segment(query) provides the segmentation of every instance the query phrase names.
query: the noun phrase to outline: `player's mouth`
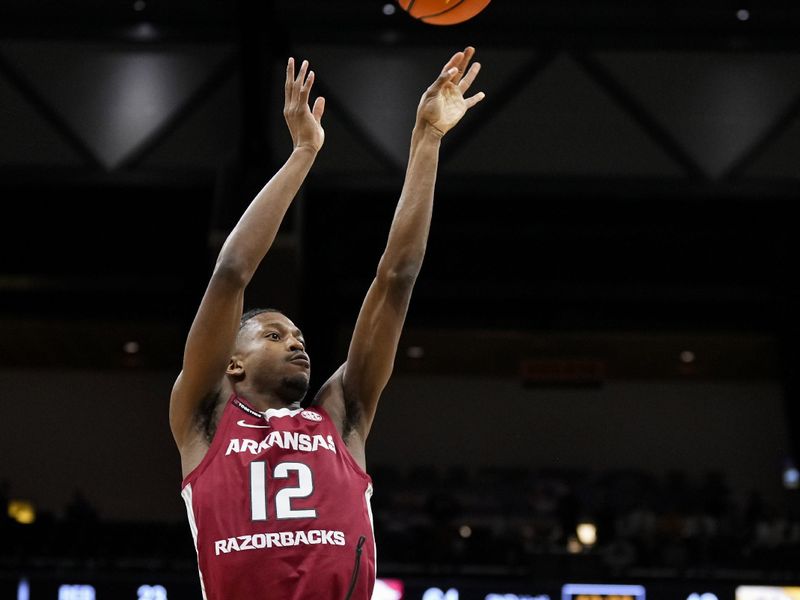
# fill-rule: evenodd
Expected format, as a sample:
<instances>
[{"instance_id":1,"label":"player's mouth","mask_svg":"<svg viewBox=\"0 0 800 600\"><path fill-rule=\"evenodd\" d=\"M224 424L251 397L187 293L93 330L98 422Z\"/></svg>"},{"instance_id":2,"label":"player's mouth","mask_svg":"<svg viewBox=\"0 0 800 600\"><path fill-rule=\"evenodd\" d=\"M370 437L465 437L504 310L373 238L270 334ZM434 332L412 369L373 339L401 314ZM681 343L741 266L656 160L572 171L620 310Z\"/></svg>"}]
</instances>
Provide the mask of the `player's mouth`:
<instances>
[{"instance_id":1,"label":"player's mouth","mask_svg":"<svg viewBox=\"0 0 800 600\"><path fill-rule=\"evenodd\" d=\"M307 355L302 353L294 355L288 360L291 362L309 367L310 363L309 359Z\"/></svg>"}]
</instances>

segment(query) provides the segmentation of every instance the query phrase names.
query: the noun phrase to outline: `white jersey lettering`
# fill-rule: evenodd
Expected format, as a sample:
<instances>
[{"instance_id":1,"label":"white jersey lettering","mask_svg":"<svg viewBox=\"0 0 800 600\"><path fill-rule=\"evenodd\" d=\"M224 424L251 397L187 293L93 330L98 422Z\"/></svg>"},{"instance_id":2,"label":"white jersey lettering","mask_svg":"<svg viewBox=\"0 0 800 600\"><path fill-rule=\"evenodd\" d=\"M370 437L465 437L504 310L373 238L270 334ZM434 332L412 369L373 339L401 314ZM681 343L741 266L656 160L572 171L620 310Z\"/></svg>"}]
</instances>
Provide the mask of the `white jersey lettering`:
<instances>
[{"instance_id":1,"label":"white jersey lettering","mask_svg":"<svg viewBox=\"0 0 800 600\"><path fill-rule=\"evenodd\" d=\"M284 432L284 443L286 448L296 450L298 449L298 432Z\"/></svg>"},{"instance_id":2,"label":"white jersey lettering","mask_svg":"<svg viewBox=\"0 0 800 600\"><path fill-rule=\"evenodd\" d=\"M316 452L321 449L337 454L336 446L332 436L311 435L302 433L273 431L264 439L260 443L252 439L244 439L234 438L230 439L225 454L227 456L232 454L249 453L255 456L263 453L274 446L303 452Z\"/></svg>"},{"instance_id":3,"label":"white jersey lettering","mask_svg":"<svg viewBox=\"0 0 800 600\"><path fill-rule=\"evenodd\" d=\"M226 456L232 453L232 452L236 453L240 452L240 448L239 439L235 438L230 440L229 445L226 451Z\"/></svg>"},{"instance_id":4,"label":"white jersey lettering","mask_svg":"<svg viewBox=\"0 0 800 600\"><path fill-rule=\"evenodd\" d=\"M277 547L286 547L306 545L329 545L344 546L347 542L343 531L321 530L314 530L304 531L290 531L238 536L214 541L215 555L243 551Z\"/></svg>"}]
</instances>

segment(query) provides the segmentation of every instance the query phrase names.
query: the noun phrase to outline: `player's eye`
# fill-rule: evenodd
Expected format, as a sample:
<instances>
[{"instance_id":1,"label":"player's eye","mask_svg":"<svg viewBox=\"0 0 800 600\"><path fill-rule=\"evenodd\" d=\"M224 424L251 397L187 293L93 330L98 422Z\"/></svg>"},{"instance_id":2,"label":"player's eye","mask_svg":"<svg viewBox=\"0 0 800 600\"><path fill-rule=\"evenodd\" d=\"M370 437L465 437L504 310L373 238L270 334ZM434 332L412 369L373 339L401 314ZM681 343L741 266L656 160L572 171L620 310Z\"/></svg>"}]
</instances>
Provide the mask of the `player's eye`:
<instances>
[{"instance_id":1,"label":"player's eye","mask_svg":"<svg viewBox=\"0 0 800 600\"><path fill-rule=\"evenodd\" d=\"M276 332L271 332L267 334L267 336L268 338L276 341L279 340L280 340L280 335Z\"/></svg>"}]
</instances>

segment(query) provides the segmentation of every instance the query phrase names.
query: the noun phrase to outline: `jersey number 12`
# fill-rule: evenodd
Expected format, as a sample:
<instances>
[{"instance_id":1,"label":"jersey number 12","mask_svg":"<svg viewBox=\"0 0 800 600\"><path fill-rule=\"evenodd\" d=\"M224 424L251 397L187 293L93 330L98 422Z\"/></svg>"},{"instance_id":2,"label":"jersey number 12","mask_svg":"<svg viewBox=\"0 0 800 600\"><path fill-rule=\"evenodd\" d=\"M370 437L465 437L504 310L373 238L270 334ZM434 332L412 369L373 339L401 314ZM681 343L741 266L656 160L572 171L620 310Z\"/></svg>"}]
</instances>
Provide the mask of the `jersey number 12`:
<instances>
[{"instance_id":1,"label":"jersey number 12","mask_svg":"<svg viewBox=\"0 0 800 600\"><path fill-rule=\"evenodd\" d=\"M305 464L297 462L285 462L276 464L271 479L284 479L289 477L291 472L297 472L297 486L280 489L275 495L275 518L280 519L305 518L313 518L317 517L315 509L293 509L290 502L294 498L307 498L313 493L313 478L311 469ZM263 460L250 463L250 481L251 519L255 521L267 520L268 516L267 503L267 481L266 464Z\"/></svg>"}]
</instances>

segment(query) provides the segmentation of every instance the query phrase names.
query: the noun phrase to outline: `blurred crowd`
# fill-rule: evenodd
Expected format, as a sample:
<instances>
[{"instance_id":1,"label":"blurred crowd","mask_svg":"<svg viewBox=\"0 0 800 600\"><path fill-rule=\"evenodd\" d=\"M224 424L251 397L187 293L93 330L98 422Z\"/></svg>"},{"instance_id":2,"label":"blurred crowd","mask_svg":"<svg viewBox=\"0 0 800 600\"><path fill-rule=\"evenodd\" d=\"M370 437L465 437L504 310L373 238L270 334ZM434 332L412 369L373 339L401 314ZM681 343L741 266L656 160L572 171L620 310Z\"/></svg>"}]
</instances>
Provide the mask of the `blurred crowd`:
<instances>
[{"instance_id":1,"label":"blurred crowd","mask_svg":"<svg viewBox=\"0 0 800 600\"><path fill-rule=\"evenodd\" d=\"M559 576L641 576L649 572L662 576L707 575L728 570L782 571L800 578L800 490L785 490L780 502L767 502L757 491L732 493L722 473L710 472L698 481L677 470L658 477L650 473L627 470L604 472L489 467L476 469L423 467L403 469L379 465L372 470L375 491L372 503L382 574L447 572L464 573L491 570L496 573ZM194 548L187 523L129 523L104 520L78 491L60 516L40 514L32 524L22 524L5 515L0 526L0 567L7 570L66 567L163 570L194 573L196 568ZM8 485L0 486L0 501L8 504Z\"/></svg>"},{"instance_id":2,"label":"blurred crowd","mask_svg":"<svg viewBox=\"0 0 800 600\"><path fill-rule=\"evenodd\" d=\"M800 571L800 491L786 490L779 502L767 503L759 492L732 493L722 473L710 472L700 481L694 481L681 471L670 472L661 477L632 469L600 473L586 471L535 470L512 468L453 469L417 468L406 471L385 467L373 471L376 492L373 503L382 561L446 565L494 565L525 572L579 571L622 576L637 571L679 575L700 570L759 569Z\"/></svg>"}]
</instances>

